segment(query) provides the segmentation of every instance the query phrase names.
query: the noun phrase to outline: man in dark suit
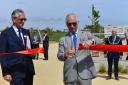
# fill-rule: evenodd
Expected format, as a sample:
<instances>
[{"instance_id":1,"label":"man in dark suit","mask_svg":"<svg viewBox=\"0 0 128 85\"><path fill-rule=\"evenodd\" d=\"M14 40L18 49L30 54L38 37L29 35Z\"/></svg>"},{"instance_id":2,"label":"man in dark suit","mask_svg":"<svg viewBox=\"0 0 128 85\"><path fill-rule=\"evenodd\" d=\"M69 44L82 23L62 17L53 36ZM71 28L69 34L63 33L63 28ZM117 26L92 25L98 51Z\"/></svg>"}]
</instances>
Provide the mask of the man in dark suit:
<instances>
[{"instance_id":1,"label":"man in dark suit","mask_svg":"<svg viewBox=\"0 0 128 85\"><path fill-rule=\"evenodd\" d=\"M122 52L113 52L107 51L106 53L108 64L108 75L107 80L110 79L111 79L112 73L112 66L114 62L114 70L115 80L119 80L118 75L118 64L120 56L121 54L122 56ZM121 45L122 45L122 41L120 37L116 35L117 31L117 29L112 29L112 35L108 37L105 41L106 44Z\"/></svg>"},{"instance_id":2,"label":"man in dark suit","mask_svg":"<svg viewBox=\"0 0 128 85\"><path fill-rule=\"evenodd\" d=\"M44 54L44 59L42 60L48 60L48 54L49 42L49 37L47 33L47 31L45 31L44 34L43 38L43 42Z\"/></svg>"},{"instance_id":3,"label":"man in dark suit","mask_svg":"<svg viewBox=\"0 0 128 85\"><path fill-rule=\"evenodd\" d=\"M15 9L12 13L11 17L12 19L13 24L12 26L8 28L3 31L2 32L0 38L0 52L3 53L9 53L11 54L3 55L1 66L2 67L2 71L4 79L10 82L10 85L33 85L33 76L35 73L34 66L32 60L32 59L29 55L23 54L17 54L12 52L15 52L20 51L28 49L31 49L31 41L30 37L29 32L28 30L23 28L23 26L26 20L26 18L23 10L19 9Z\"/></svg>"}]
</instances>

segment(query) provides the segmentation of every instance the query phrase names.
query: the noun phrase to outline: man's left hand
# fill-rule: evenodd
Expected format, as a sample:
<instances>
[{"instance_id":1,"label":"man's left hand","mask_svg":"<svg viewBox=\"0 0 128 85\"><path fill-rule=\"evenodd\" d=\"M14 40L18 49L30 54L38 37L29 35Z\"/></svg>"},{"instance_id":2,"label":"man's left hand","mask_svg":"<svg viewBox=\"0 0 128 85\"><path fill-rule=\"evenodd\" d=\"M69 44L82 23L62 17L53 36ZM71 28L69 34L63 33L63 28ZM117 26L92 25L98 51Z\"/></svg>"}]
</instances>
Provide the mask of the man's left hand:
<instances>
[{"instance_id":1,"label":"man's left hand","mask_svg":"<svg viewBox=\"0 0 128 85\"><path fill-rule=\"evenodd\" d=\"M93 43L92 40L88 40L84 42L83 45L85 48L89 48Z\"/></svg>"}]
</instances>

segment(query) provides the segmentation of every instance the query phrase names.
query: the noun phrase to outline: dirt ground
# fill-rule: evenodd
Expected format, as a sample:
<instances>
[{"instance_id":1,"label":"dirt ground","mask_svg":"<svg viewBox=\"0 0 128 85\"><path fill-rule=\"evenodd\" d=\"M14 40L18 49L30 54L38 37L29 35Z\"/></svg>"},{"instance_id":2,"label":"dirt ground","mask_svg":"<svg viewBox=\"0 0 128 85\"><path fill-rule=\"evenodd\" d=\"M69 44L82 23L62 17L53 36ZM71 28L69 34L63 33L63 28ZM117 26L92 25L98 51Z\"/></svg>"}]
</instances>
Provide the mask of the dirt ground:
<instances>
[{"instance_id":1,"label":"dirt ground","mask_svg":"<svg viewBox=\"0 0 128 85\"><path fill-rule=\"evenodd\" d=\"M63 62L59 61L57 58L58 43L50 43L49 52L49 59L48 61L42 60L43 56L43 54L40 54L40 59L38 60L34 60L33 59L35 68L36 72L36 75L34 77L34 85L64 85L63 82ZM115 79L107 80L106 79L106 74L97 74L97 78L93 79L92 84L93 85L126 85L128 82L128 75L119 75L120 80L119 81L113 80ZM1 69L0 71L0 85L9 85L9 83L4 80L3 79L1 72Z\"/></svg>"}]
</instances>

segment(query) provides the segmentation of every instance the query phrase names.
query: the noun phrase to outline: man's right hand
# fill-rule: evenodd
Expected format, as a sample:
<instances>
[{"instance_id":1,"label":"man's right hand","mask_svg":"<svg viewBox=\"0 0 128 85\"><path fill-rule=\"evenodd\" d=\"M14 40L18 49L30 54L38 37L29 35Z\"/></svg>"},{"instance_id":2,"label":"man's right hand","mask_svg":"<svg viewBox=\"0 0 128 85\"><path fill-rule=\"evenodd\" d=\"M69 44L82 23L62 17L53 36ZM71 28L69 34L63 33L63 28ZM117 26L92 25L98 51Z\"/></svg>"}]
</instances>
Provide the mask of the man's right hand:
<instances>
[{"instance_id":1,"label":"man's right hand","mask_svg":"<svg viewBox=\"0 0 128 85\"><path fill-rule=\"evenodd\" d=\"M4 77L4 81L5 80L10 82L12 80L12 76L8 74L9 75L5 75Z\"/></svg>"},{"instance_id":2,"label":"man's right hand","mask_svg":"<svg viewBox=\"0 0 128 85\"><path fill-rule=\"evenodd\" d=\"M72 57L74 55L74 51L75 50L71 49L63 54L65 55L63 56L68 57Z\"/></svg>"}]
</instances>

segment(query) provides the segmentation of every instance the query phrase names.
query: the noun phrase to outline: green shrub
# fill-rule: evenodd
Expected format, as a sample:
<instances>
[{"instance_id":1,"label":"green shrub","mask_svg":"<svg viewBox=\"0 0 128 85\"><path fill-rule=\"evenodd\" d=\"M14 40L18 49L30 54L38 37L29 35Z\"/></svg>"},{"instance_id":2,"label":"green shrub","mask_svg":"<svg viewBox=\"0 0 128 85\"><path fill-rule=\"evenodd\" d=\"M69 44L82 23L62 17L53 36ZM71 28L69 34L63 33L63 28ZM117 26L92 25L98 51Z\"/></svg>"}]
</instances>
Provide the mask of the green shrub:
<instances>
[{"instance_id":1,"label":"green shrub","mask_svg":"<svg viewBox=\"0 0 128 85\"><path fill-rule=\"evenodd\" d=\"M65 36L66 33L64 32L52 32L54 33L49 33L49 37L50 41L54 41L58 42L60 38Z\"/></svg>"},{"instance_id":2,"label":"green shrub","mask_svg":"<svg viewBox=\"0 0 128 85\"><path fill-rule=\"evenodd\" d=\"M119 64L118 69L119 73L124 74L128 74L128 66L125 67L121 64ZM113 66L112 71L114 74L114 68Z\"/></svg>"},{"instance_id":3,"label":"green shrub","mask_svg":"<svg viewBox=\"0 0 128 85\"><path fill-rule=\"evenodd\" d=\"M97 72L102 73L106 73L106 66L104 64L100 64L99 69L99 71Z\"/></svg>"},{"instance_id":4,"label":"green shrub","mask_svg":"<svg viewBox=\"0 0 128 85\"><path fill-rule=\"evenodd\" d=\"M126 66L122 71L121 73L126 74L128 74L128 66Z\"/></svg>"},{"instance_id":5,"label":"green shrub","mask_svg":"<svg viewBox=\"0 0 128 85\"><path fill-rule=\"evenodd\" d=\"M125 67L121 64L119 64L118 69L119 73L124 74L128 74L128 66ZM105 64L100 64L99 68L98 73L106 73L107 72ZM112 68L112 72L114 73L114 65Z\"/></svg>"},{"instance_id":6,"label":"green shrub","mask_svg":"<svg viewBox=\"0 0 128 85\"><path fill-rule=\"evenodd\" d=\"M118 69L119 73L122 73L124 69L124 66L121 64L119 64Z\"/></svg>"},{"instance_id":7,"label":"green shrub","mask_svg":"<svg viewBox=\"0 0 128 85\"><path fill-rule=\"evenodd\" d=\"M118 72L121 73L122 73L122 72L124 68L125 67L121 64L119 64L118 67ZM112 73L114 73L114 65L112 68Z\"/></svg>"}]
</instances>

